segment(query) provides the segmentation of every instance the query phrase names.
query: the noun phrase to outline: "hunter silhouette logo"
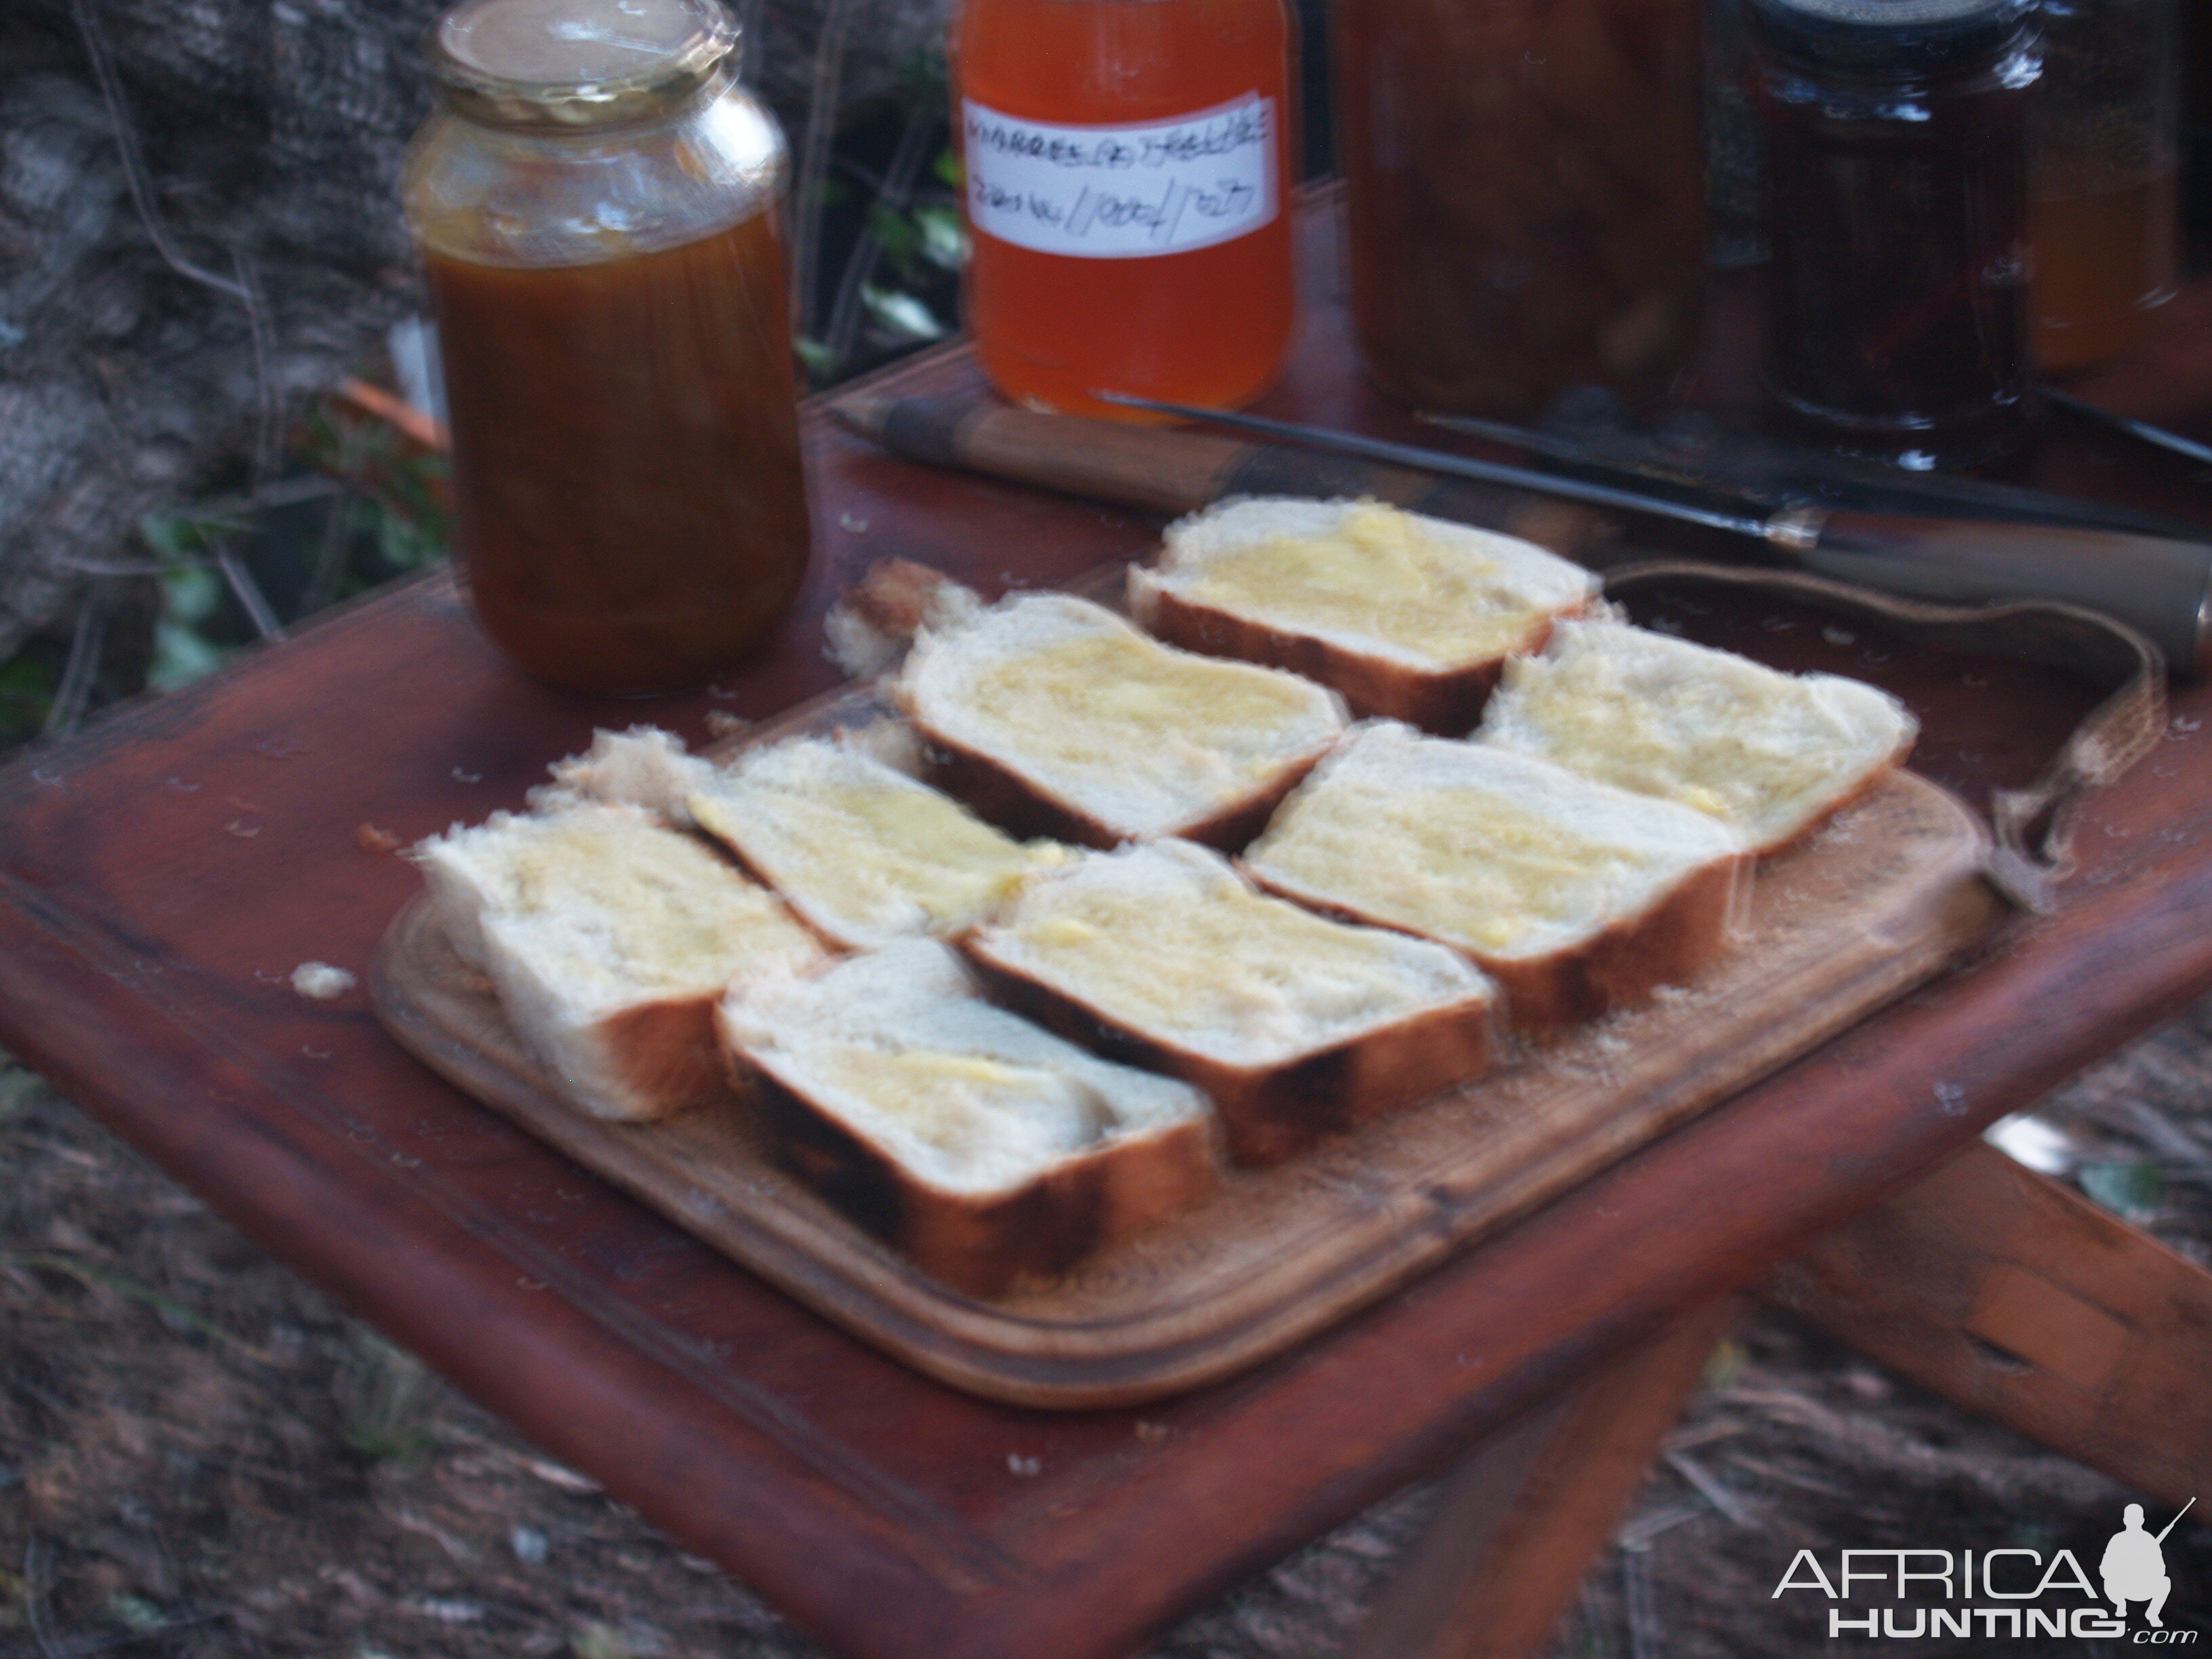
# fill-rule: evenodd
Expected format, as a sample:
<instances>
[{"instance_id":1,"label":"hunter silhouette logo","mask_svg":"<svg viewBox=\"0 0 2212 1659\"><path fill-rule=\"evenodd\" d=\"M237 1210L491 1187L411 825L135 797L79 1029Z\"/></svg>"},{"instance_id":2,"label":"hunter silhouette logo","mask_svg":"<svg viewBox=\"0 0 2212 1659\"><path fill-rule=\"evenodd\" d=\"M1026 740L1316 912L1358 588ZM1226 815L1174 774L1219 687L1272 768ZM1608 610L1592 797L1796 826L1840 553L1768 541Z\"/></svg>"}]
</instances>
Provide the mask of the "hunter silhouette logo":
<instances>
[{"instance_id":1,"label":"hunter silhouette logo","mask_svg":"<svg viewBox=\"0 0 2212 1659\"><path fill-rule=\"evenodd\" d=\"M2162 1616L2172 1588L2162 1552L2164 1540L2197 1501L2193 1496L2157 1534L2148 1532L2142 1504L2126 1505L2121 1530L2112 1535L2097 1563L2101 1595L2085 1563L2067 1547L2051 1553L2017 1545L1988 1548L1843 1548L1832 1571L1811 1548L1800 1548L1771 1595L1809 1594L1826 1601L1829 1638L1854 1635L1901 1639L1980 1637L1984 1642L2043 1638L2124 1638L2130 1646L2195 1645L2201 1635L2193 1628L2168 1629ZM2130 1606L2140 1606L2144 1624L2130 1632Z\"/></svg>"},{"instance_id":2,"label":"hunter silhouette logo","mask_svg":"<svg viewBox=\"0 0 2212 1659\"><path fill-rule=\"evenodd\" d=\"M2166 1571L2161 1547L2166 1536L2195 1501L2194 1496L2155 1537L2143 1530L2144 1510L2139 1503L2127 1505L2124 1513L2124 1529L2112 1536L2106 1548L2100 1568L2105 1591L2118 1618L2125 1620L2130 1601L2148 1601L2144 1615L2150 1627L2163 1629L2162 1610L2171 1589L2171 1581Z\"/></svg>"}]
</instances>

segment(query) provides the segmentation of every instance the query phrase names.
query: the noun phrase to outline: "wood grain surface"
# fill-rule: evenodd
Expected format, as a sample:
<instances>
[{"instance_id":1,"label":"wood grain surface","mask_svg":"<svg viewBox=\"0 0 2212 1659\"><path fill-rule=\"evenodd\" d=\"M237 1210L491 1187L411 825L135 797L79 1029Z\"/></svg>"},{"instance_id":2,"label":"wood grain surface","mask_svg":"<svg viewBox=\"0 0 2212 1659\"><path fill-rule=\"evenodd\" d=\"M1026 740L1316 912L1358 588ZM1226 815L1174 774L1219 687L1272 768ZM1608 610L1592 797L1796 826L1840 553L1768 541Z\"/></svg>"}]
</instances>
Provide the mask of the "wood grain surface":
<instances>
[{"instance_id":1,"label":"wood grain surface","mask_svg":"<svg viewBox=\"0 0 2212 1659\"><path fill-rule=\"evenodd\" d=\"M767 718L836 684L819 623L831 594L872 561L899 555L943 567L988 592L1067 580L1151 545L1158 523L1069 498L900 462L812 412L805 424L818 563L797 612L746 672L693 695L646 705L563 697L526 681L484 645L447 574L375 596L177 695L114 713L93 731L0 768L0 1042L259 1241L691 1550L753 1583L831 1650L865 1659L1104 1659L1477 1441L1925 1171L1979 1132L2212 987L2212 684L2179 686L2159 750L2087 804L2076 830L2077 865L2049 916L2011 920L1932 981L1304 1342L1227 1381L1133 1409L1036 1412L946 1387L884 1355L434 1074L391 1042L360 991L320 1003L292 990L292 969L311 958L361 972L418 878L387 848L520 803L550 757L582 749L594 727L651 720L702 744L718 715ZM1923 724L1913 767L1973 805L2033 778L2100 694L2057 668L1922 648L1772 603L1698 599L1667 617L1692 637L1787 666L1855 674L1898 693ZM1310 221L1308 309L1297 354L1268 411L1413 439L1419 428L1362 385L1350 356L1326 216ZM2191 471L2091 434L2057 429L2026 468L2032 480L2212 524ZM972 390L975 370L957 347L902 365L874 383L885 394ZM1711 363L1717 401L1751 386L1748 310L1716 317ZM2139 372L2212 417L2212 398L2155 342ZM2150 414L2152 405L2115 379L2107 404Z\"/></svg>"}]
</instances>

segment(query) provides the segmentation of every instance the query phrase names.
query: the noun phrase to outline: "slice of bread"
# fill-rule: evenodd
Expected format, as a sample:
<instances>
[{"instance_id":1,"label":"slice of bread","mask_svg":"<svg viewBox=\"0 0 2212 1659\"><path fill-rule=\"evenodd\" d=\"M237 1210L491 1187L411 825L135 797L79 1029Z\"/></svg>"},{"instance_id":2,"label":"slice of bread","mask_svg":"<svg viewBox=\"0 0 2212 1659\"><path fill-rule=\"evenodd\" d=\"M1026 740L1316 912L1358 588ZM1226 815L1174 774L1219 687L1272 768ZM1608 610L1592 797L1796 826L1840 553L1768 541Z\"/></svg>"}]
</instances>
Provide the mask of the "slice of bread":
<instances>
[{"instance_id":1,"label":"slice of bread","mask_svg":"<svg viewBox=\"0 0 2212 1659\"><path fill-rule=\"evenodd\" d=\"M1729 653L1608 619L1563 623L1543 654L1511 663L1476 735L1480 742L1548 759L1601 782L1694 807L1730 826L1758 853L1773 852L1804 836L1899 766L1917 737L1917 722L1900 702L1872 686L1832 674L1786 674Z\"/></svg>"},{"instance_id":2,"label":"slice of bread","mask_svg":"<svg viewBox=\"0 0 2212 1659\"><path fill-rule=\"evenodd\" d=\"M639 723L621 732L599 729L588 750L565 757L548 768L554 782L532 790L528 798L532 809L545 813L579 801L637 806L674 827L690 827L686 798L714 775L711 763L689 753L683 739L663 729Z\"/></svg>"},{"instance_id":3,"label":"slice of bread","mask_svg":"<svg viewBox=\"0 0 2212 1659\"><path fill-rule=\"evenodd\" d=\"M1752 866L1741 839L1705 814L1607 787L1539 760L1462 741L1425 737L1398 723L1379 723L1363 729L1293 793L1243 860L1252 877L1274 890L1345 917L1404 929L1465 951L1504 986L1506 1017L1515 1031L1538 1038L1646 997L1658 986L1684 981L1726 950Z\"/></svg>"},{"instance_id":4,"label":"slice of bread","mask_svg":"<svg viewBox=\"0 0 2212 1659\"><path fill-rule=\"evenodd\" d=\"M1274 805L1339 736L1346 717L1336 695L1292 674L1185 653L1158 643L1107 609L1067 594L1043 592L1012 596L942 628L924 628L891 690L927 744L937 780L981 814L1021 836L1045 836L1102 848L1170 835L1231 847L1256 832Z\"/></svg>"},{"instance_id":5,"label":"slice of bread","mask_svg":"<svg viewBox=\"0 0 2212 1659\"><path fill-rule=\"evenodd\" d=\"M647 1121L727 1094L712 1010L732 980L804 970L825 958L823 947L767 891L694 836L663 826L639 808L582 802L538 815L495 814L481 826L455 828L411 849L455 951L490 979L509 1023L544 1065L565 1097L595 1116Z\"/></svg>"},{"instance_id":6,"label":"slice of bread","mask_svg":"<svg viewBox=\"0 0 2212 1659\"><path fill-rule=\"evenodd\" d=\"M1492 986L1455 953L1386 931L1342 925L1259 892L1218 854L1188 842L1169 840L1085 858L1031 879L1001 915L963 941L994 994L1012 1006L1109 1054L1186 1079L1207 1091L1221 1113L1233 1157L1245 1163L1275 1164L1320 1139L1484 1072L1491 1060Z\"/></svg>"},{"instance_id":7,"label":"slice of bread","mask_svg":"<svg viewBox=\"0 0 2212 1659\"><path fill-rule=\"evenodd\" d=\"M1472 728L1506 658L1541 648L1555 620L1595 604L1601 586L1595 574L1520 538L1413 514L1372 501L1318 501L1267 497L1227 501L1170 525L1157 568L1131 567L1127 590L1131 613L1158 636L1179 647L1296 671L1339 690L1356 714L1386 716L1455 736Z\"/></svg>"},{"instance_id":8,"label":"slice of bread","mask_svg":"<svg viewBox=\"0 0 2212 1659\"><path fill-rule=\"evenodd\" d=\"M1016 842L950 799L849 742L805 738L753 750L706 781L689 797L690 815L780 894L795 912L834 944L850 949L876 948L906 936L945 936L983 920L1027 873L1074 855L1054 842Z\"/></svg>"},{"instance_id":9,"label":"slice of bread","mask_svg":"<svg viewBox=\"0 0 2212 1659\"><path fill-rule=\"evenodd\" d=\"M719 1025L733 1062L758 1074L762 1118L772 1155L859 1224L898 1249L925 1273L975 1296L996 1296L1023 1279L1060 1273L1094 1250L1120 1242L1206 1196L1220 1177L1215 1124L1205 1096L1188 1085L1107 1062L981 998L957 956L936 941L910 940L839 961L815 976L739 987L720 1007Z\"/></svg>"}]
</instances>

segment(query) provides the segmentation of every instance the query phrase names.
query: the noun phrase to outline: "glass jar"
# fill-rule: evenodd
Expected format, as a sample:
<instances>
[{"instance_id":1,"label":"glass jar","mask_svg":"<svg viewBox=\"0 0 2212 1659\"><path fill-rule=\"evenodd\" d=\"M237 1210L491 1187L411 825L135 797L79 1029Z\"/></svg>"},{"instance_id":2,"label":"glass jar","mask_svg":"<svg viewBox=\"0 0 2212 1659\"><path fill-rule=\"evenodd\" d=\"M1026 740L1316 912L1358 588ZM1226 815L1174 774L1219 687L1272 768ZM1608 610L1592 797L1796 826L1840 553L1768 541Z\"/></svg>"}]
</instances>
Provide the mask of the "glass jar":
<instances>
[{"instance_id":1,"label":"glass jar","mask_svg":"<svg viewBox=\"0 0 2212 1659\"><path fill-rule=\"evenodd\" d=\"M1346 183L1352 311L1367 374L1395 400L1419 407L1525 420L1571 386L1601 385L1638 405L1656 401L1690 361L1698 337L1705 272L1701 0L1338 0L1336 22L1340 151Z\"/></svg>"},{"instance_id":2,"label":"glass jar","mask_svg":"<svg viewBox=\"0 0 2212 1659\"><path fill-rule=\"evenodd\" d=\"M1766 382L1783 408L1813 434L1847 450L1919 470L1976 465L1999 458L2026 437L2033 411L2028 328L2026 118L2041 64L2029 0L1750 0L1748 15L1766 151L1764 227L1771 248L1766 282Z\"/></svg>"},{"instance_id":3,"label":"glass jar","mask_svg":"<svg viewBox=\"0 0 2212 1659\"><path fill-rule=\"evenodd\" d=\"M2091 367L2123 353L2146 336L2157 309L2178 292L2180 220L2179 9L2178 0L2043 0L2039 10L2045 73L2030 115L2030 238L2035 257L2031 283L2034 356L2045 370L2059 372Z\"/></svg>"},{"instance_id":4,"label":"glass jar","mask_svg":"<svg viewBox=\"0 0 2212 1659\"><path fill-rule=\"evenodd\" d=\"M774 628L797 595L810 550L779 201L787 152L773 118L735 82L736 26L713 0L467 0L436 25L428 56L441 106L412 144L403 179L404 207L425 260L439 332L453 443L458 545L472 609L489 636L537 678L580 691L638 695L692 686L736 664Z\"/></svg>"},{"instance_id":5,"label":"glass jar","mask_svg":"<svg viewBox=\"0 0 2212 1659\"><path fill-rule=\"evenodd\" d=\"M1100 388L1212 407L1236 408L1261 396L1279 377L1294 325L1293 252L1286 193L1293 167L1289 18L1284 0L964 0L954 29L952 64L971 252L963 283L964 318L980 366L1003 394L1032 407L1115 419L1157 419L1091 398Z\"/></svg>"}]
</instances>

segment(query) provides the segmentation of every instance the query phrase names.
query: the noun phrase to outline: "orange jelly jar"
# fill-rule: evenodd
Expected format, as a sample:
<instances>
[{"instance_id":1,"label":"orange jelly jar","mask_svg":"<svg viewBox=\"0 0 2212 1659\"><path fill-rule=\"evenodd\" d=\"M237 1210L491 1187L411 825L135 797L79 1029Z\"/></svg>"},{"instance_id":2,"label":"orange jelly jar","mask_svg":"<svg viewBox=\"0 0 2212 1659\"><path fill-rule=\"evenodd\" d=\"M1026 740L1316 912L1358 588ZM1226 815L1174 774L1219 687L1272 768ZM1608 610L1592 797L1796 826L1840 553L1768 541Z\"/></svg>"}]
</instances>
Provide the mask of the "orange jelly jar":
<instances>
[{"instance_id":1,"label":"orange jelly jar","mask_svg":"<svg viewBox=\"0 0 2212 1659\"><path fill-rule=\"evenodd\" d=\"M440 338L452 431L459 546L471 605L486 634L535 678L579 691L640 695L692 686L736 664L769 632L795 599L809 556L810 524L801 469L783 248L776 210L787 152L771 117L734 83L735 27L713 0L468 0L439 24L429 53L444 104L410 151L404 190L410 225L423 250Z\"/></svg>"},{"instance_id":2,"label":"orange jelly jar","mask_svg":"<svg viewBox=\"0 0 2212 1659\"><path fill-rule=\"evenodd\" d=\"M957 118L972 250L963 289L965 319L981 367L1005 395L1034 407L1120 419L1147 418L1091 397L1099 388L1216 407L1237 407L1261 395L1279 376L1294 325L1292 250L1286 192L1292 164L1289 18L1283 0L965 0L952 42Z\"/></svg>"}]
</instances>

